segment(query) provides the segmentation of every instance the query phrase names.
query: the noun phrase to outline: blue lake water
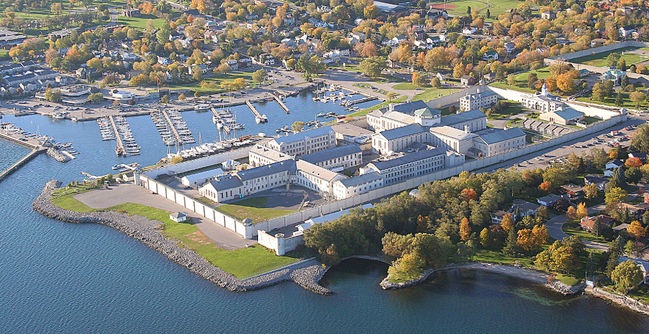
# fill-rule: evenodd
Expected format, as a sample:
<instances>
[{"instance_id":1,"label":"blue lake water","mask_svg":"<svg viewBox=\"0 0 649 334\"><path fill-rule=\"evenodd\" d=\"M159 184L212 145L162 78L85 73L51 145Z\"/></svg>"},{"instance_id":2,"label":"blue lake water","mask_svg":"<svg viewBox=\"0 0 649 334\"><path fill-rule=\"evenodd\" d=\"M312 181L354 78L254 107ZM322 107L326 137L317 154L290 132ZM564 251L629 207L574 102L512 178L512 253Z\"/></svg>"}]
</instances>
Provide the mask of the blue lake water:
<instances>
[{"instance_id":1,"label":"blue lake water","mask_svg":"<svg viewBox=\"0 0 649 334\"><path fill-rule=\"evenodd\" d=\"M81 153L76 160L63 165L44 155L40 155L0 184L0 243L2 250L0 261L0 332L6 333L342 333L643 333L649 326L648 318L589 297L566 298L517 280L483 272L466 279L454 273L444 274L421 286L399 291L381 291L377 285L387 271L384 265L371 262L348 261L330 271L322 282L337 293L333 296L325 297L309 293L291 282L249 293L231 293L203 280L154 251L112 229L97 225L70 225L40 216L31 210L31 203L47 180L56 178L65 182L81 179L80 171L105 174L116 162L135 161L145 164L153 163L165 154L166 150L148 116L127 118L144 153L138 157L118 158L113 154L114 142L101 142L96 122L78 123L55 121L37 115L14 118L6 115L3 121L14 122L26 130L50 135L60 142L70 141ZM28 150L0 140L0 164L8 166L24 155ZM183 113L193 131L205 125L204 140L213 126L209 113ZM244 109L240 119L251 113ZM282 124L269 124L274 129Z\"/></svg>"}]
</instances>

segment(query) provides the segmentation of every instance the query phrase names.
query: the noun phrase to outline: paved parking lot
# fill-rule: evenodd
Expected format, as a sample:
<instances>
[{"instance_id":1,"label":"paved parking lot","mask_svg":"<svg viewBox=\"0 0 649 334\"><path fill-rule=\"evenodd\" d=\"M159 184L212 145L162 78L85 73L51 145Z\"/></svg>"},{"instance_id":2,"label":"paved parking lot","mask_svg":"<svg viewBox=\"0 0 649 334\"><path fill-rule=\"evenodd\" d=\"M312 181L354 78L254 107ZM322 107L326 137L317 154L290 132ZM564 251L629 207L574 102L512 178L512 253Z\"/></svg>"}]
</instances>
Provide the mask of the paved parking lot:
<instances>
[{"instance_id":1,"label":"paved parking lot","mask_svg":"<svg viewBox=\"0 0 649 334\"><path fill-rule=\"evenodd\" d=\"M567 142L560 146L544 150L511 160L476 171L477 172L489 172L494 171L500 168L514 168L518 170L540 168L544 168L556 162L563 162L569 154L574 153L580 156L587 153L594 148L601 148L608 152L612 147L616 139L623 145L628 146L631 140L624 140L621 138L629 137L638 125L645 123L647 120L647 114L640 116L630 116L628 120L615 126L590 135ZM618 131L617 135L610 137L610 131Z\"/></svg>"}]
</instances>

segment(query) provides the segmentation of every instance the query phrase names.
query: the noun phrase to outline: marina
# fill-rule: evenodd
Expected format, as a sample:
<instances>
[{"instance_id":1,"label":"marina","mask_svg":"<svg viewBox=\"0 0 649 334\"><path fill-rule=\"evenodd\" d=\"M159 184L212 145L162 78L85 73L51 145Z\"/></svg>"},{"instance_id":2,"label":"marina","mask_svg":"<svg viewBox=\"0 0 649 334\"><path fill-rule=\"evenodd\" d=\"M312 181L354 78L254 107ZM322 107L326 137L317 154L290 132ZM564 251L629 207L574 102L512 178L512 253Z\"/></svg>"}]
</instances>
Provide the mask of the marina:
<instances>
[{"instance_id":1,"label":"marina","mask_svg":"<svg viewBox=\"0 0 649 334\"><path fill-rule=\"evenodd\" d=\"M175 110L167 110L163 109L158 111L153 111L150 115L155 126L162 138L163 143L167 146L191 144L196 142L192 134L183 118L179 112Z\"/></svg>"},{"instance_id":2,"label":"marina","mask_svg":"<svg viewBox=\"0 0 649 334\"><path fill-rule=\"evenodd\" d=\"M246 102L247 107L248 106L255 117L255 122L258 124L263 123L267 123L268 121L268 119L266 115L264 114L260 114L256 108L254 106L248 99Z\"/></svg>"}]
</instances>

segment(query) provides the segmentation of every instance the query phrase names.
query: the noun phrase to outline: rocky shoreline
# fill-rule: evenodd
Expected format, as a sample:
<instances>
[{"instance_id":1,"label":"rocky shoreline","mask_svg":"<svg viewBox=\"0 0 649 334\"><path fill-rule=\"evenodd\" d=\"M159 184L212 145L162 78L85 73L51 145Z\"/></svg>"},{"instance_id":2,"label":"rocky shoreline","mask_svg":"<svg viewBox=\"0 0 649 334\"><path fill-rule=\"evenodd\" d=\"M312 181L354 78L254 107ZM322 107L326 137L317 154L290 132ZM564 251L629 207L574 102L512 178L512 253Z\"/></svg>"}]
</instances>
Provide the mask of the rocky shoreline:
<instances>
[{"instance_id":1,"label":"rocky shoreline","mask_svg":"<svg viewBox=\"0 0 649 334\"><path fill-rule=\"evenodd\" d=\"M426 270L419 278L404 282L389 282L389 276L382 280L380 284L381 288L385 290L392 289L398 289L410 287L421 283L427 280L435 272L457 269L480 270L504 275L521 279L538 284L542 284L551 289L566 296L576 294L584 291L585 284L580 284L573 286L569 286L559 281L548 282L550 277L548 274L538 271L513 266L487 263L468 263L464 264L451 264L439 269L432 269Z\"/></svg>"},{"instance_id":2,"label":"rocky shoreline","mask_svg":"<svg viewBox=\"0 0 649 334\"><path fill-rule=\"evenodd\" d=\"M620 306L625 307L640 313L647 315L649 315L649 306L634 299L623 295L606 291L600 288L594 287L589 287L585 289L586 293L602 299L607 300Z\"/></svg>"},{"instance_id":3,"label":"rocky shoreline","mask_svg":"<svg viewBox=\"0 0 649 334\"><path fill-rule=\"evenodd\" d=\"M176 241L165 238L160 229L161 223L140 216L136 216L110 211L103 211L83 213L63 209L51 203L50 199L54 190L60 187L60 182L53 180L47 183L40 194L32 204L35 211L47 217L68 223L79 224L95 223L105 225L115 229L139 241L164 255L169 259L187 268L192 272L221 287L234 292L253 291L287 281L293 281L304 288L317 294L326 295L333 294L330 290L317 284L326 271L315 259L309 259L257 276L241 280L213 265L193 251L179 246Z\"/></svg>"}]
</instances>

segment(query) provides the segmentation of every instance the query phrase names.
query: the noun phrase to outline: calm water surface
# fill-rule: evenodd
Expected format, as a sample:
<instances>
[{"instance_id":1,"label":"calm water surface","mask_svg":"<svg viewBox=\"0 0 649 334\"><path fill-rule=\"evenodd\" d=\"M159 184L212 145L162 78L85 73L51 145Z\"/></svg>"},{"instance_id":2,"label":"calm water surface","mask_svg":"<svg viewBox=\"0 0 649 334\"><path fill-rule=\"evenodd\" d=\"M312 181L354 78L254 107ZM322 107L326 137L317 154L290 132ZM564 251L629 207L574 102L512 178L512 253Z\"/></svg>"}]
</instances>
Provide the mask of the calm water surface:
<instances>
[{"instance_id":1,"label":"calm water surface","mask_svg":"<svg viewBox=\"0 0 649 334\"><path fill-rule=\"evenodd\" d=\"M143 150L141 157L117 158L113 154L114 142L101 142L96 122L77 123L54 121L40 116L6 117L2 121L14 122L26 130L54 136L60 142L70 141L81 153L76 160L63 165L42 154L0 184L0 243L2 250L0 265L0 331L6 333L343 333L643 333L649 328L649 319L590 297L565 298L517 280L480 272L465 277L453 272L437 277L427 284L407 290L383 292L377 286L387 271L385 265L369 262L348 261L330 271L323 282L337 293L330 297L317 296L289 283L250 293L231 293L203 280L141 244L109 228L96 225L70 225L42 217L31 210L31 203L47 180L56 178L65 182L81 178L80 170L96 174L109 172L112 165L119 162L136 161L146 165L156 161L167 152L150 120L147 116L128 119ZM26 149L0 140L0 167L8 166L27 153ZM190 112L183 114L195 134L210 114ZM207 125L201 132L202 137L217 134ZM273 111L261 109L270 116ZM283 124L271 124L271 129ZM304 102L312 101L306 95Z\"/></svg>"}]
</instances>

